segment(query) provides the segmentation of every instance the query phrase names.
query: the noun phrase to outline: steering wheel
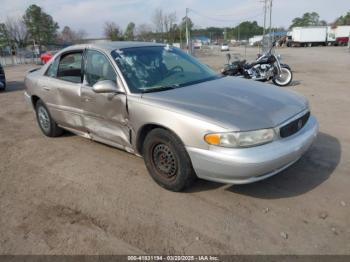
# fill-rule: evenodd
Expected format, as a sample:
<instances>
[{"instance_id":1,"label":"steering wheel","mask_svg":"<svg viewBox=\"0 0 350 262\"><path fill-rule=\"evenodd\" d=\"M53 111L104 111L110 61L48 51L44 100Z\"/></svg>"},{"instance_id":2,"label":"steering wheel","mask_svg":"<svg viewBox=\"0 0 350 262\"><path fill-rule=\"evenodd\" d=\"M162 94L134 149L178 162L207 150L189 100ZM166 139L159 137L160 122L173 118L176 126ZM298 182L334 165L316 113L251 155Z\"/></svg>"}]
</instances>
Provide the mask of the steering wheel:
<instances>
[{"instance_id":1,"label":"steering wheel","mask_svg":"<svg viewBox=\"0 0 350 262\"><path fill-rule=\"evenodd\" d=\"M184 72L184 70L182 66L177 65L168 70L168 73L167 71L166 76L168 76L174 73L179 72Z\"/></svg>"}]
</instances>

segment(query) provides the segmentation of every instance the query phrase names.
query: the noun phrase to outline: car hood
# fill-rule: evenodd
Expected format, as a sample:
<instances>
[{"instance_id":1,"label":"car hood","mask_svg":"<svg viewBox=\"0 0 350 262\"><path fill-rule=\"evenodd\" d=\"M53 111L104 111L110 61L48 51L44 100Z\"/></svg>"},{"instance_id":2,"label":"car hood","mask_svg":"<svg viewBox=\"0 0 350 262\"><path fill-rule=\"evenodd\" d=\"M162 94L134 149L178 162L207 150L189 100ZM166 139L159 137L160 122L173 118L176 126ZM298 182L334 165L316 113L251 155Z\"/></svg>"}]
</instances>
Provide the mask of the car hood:
<instances>
[{"instance_id":1,"label":"car hood","mask_svg":"<svg viewBox=\"0 0 350 262\"><path fill-rule=\"evenodd\" d=\"M308 103L305 98L291 91L281 89L282 88L249 80L231 77L228 76L214 80L175 89L153 93L147 93L142 96L142 100L157 106L165 107L170 110L193 116L218 125L231 130L253 130L274 127L304 110L308 107Z\"/></svg>"}]
</instances>

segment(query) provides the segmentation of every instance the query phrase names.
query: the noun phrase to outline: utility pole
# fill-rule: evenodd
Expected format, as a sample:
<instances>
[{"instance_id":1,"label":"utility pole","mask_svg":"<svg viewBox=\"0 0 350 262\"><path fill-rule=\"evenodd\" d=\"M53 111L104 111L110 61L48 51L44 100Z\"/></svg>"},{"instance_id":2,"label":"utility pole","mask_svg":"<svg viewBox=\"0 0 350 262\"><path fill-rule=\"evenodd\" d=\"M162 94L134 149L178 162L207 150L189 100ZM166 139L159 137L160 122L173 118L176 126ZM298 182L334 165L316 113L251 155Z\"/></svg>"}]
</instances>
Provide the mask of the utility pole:
<instances>
[{"instance_id":1,"label":"utility pole","mask_svg":"<svg viewBox=\"0 0 350 262\"><path fill-rule=\"evenodd\" d=\"M270 8L269 12L270 10L269 25L269 48L272 43L271 41L272 39L272 0L270 0L270 5L269 10Z\"/></svg>"},{"instance_id":2,"label":"utility pole","mask_svg":"<svg viewBox=\"0 0 350 262\"><path fill-rule=\"evenodd\" d=\"M240 23L238 26L238 41L240 44Z\"/></svg>"},{"instance_id":3,"label":"utility pole","mask_svg":"<svg viewBox=\"0 0 350 262\"><path fill-rule=\"evenodd\" d=\"M270 0L270 4L269 9L270 13L269 16L270 14L269 21L269 32L271 35L272 25L272 0Z\"/></svg>"},{"instance_id":4,"label":"utility pole","mask_svg":"<svg viewBox=\"0 0 350 262\"><path fill-rule=\"evenodd\" d=\"M184 47L183 46L182 41L182 26L179 27L180 33L180 48Z\"/></svg>"},{"instance_id":5,"label":"utility pole","mask_svg":"<svg viewBox=\"0 0 350 262\"><path fill-rule=\"evenodd\" d=\"M189 41L190 43L189 39L189 35L188 22L188 13L189 9L187 7L186 10L186 22L185 20L186 24L186 41L187 49L187 53L191 53L190 50Z\"/></svg>"},{"instance_id":6,"label":"utility pole","mask_svg":"<svg viewBox=\"0 0 350 262\"><path fill-rule=\"evenodd\" d=\"M264 0L264 18L263 33L263 38L265 35L266 22L266 18L267 6L267 0Z\"/></svg>"}]
</instances>

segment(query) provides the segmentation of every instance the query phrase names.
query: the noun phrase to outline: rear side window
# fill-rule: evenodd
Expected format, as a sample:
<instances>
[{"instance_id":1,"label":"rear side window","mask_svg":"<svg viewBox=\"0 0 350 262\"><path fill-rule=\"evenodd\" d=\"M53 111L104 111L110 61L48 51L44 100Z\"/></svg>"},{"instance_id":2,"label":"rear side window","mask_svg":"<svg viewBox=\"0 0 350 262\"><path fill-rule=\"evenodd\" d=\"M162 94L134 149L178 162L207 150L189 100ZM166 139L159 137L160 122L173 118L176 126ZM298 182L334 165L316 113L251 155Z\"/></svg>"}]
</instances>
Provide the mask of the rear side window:
<instances>
[{"instance_id":1,"label":"rear side window","mask_svg":"<svg viewBox=\"0 0 350 262\"><path fill-rule=\"evenodd\" d=\"M76 53L70 53L65 55L61 57L58 67L57 76L59 79L75 83L81 83L82 77L82 52L78 52Z\"/></svg>"},{"instance_id":2,"label":"rear side window","mask_svg":"<svg viewBox=\"0 0 350 262\"><path fill-rule=\"evenodd\" d=\"M59 62L59 58L56 58L50 65L45 74L45 75L49 77L54 77L54 79L57 75L57 71Z\"/></svg>"},{"instance_id":3,"label":"rear side window","mask_svg":"<svg viewBox=\"0 0 350 262\"><path fill-rule=\"evenodd\" d=\"M106 80L110 80L114 82L116 82L116 77L117 77L113 67L110 62L105 55L97 51L91 50L87 50L86 55L86 60L84 72L85 72L85 80L89 86L93 86L96 83L100 81Z\"/></svg>"}]
</instances>

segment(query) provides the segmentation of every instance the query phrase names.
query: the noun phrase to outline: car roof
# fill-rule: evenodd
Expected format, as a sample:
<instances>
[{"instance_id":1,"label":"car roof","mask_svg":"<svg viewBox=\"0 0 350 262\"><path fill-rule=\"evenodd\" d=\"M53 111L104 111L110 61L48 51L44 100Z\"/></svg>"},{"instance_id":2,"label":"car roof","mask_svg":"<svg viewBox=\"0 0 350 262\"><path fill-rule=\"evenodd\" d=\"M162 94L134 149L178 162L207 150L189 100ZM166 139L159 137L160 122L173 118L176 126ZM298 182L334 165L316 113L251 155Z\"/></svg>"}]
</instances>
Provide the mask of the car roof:
<instances>
[{"instance_id":1,"label":"car roof","mask_svg":"<svg viewBox=\"0 0 350 262\"><path fill-rule=\"evenodd\" d=\"M107 52L110 52L114 50L128 48L138 47L157 46L164 46L164 44L155 43L151 42L146 42L126 41L113 41L109 42L98 43L86 44L82 44L70 46L63 50L69 51L68 50L84 49L87 48L94 48L101 49Z\"/></svg>"}]
</instances>

